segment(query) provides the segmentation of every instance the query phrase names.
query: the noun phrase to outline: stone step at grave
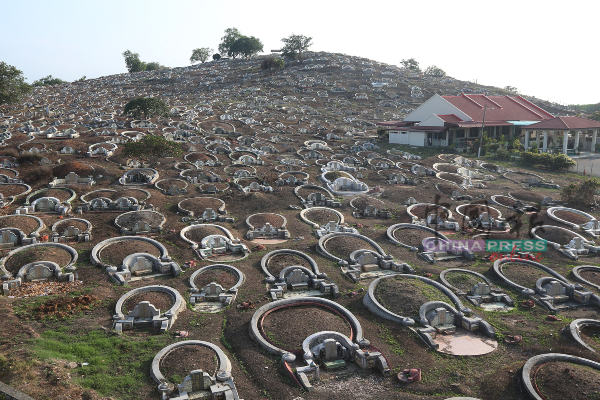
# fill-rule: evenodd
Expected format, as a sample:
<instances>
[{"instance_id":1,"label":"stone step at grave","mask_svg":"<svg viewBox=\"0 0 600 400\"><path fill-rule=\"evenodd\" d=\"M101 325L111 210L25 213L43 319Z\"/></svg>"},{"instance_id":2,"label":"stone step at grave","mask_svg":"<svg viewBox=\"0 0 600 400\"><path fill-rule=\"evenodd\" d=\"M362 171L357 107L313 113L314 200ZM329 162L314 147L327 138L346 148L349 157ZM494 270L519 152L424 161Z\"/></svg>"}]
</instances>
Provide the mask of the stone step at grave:
<instances>
[{"instance_id":1,"label":"stone step at grave","mask_svg":"<svg viewBox=\"0 0 600 400\"><path fill-rule=\"evenodd\" d=\"M340 360L331 361L327 361L323 362L323 365L326 370L329 371L345 368L346 368L346 363L344 360L340 359Z\"/></svg>"},{"instance_id":2,"label":"stone step at grave","mask_svg":"<svg viewBox=\"0 0 600 400\"><path fill-rule=\"evenodd\" d=\"M370 272L375 271L379 269L379 266L376 264L365 264L367 265L363 265L362 268L363 272Z\"/></svg>"},{"instance_id":3,"label":"stone step at grave","mask_svg":"<svg viewBox=\"0 0 600 400\"><path fill-rule=\"evenodd\" d=\"M133 275L137 277L145 275L150 274L153 272L151 269L147 269L145 270L137 270L132 273Z\"/></svg>"},{"instance_id":4,"label":"stone step at grave","mask_svg":"<svg viewBox=\"0 0 600 400\"><path fill-rule=\"evenodd\" d=\"M190 400L212 400L213 396L211 392L209 391L200 391L202 392L198 392L188 393L187 398Z\"/></svg>"},{"instance_id":5,"label":"stone step at grave","mask_svg":"<svg viewBox=\"0 0 600 400\"><path fill-rule=\"evenodd\" d=\"M558 295L554 296L554 303L563 303L568 301L569 299L569 297L565 295Z\"/></svg>"},{"instance_id":6,"label":"stone step at grave","mask_svg":"<svg viewBox=\"0 0 600 400\"><path fill-rule=\"evenodd\" d=\"M435 330L441 334L447 334L454 333L456 330L456 326L455 326L451 324L445 324L441 325L438 325L433 328L437 329Z\"/></svg>"}]
</instances>

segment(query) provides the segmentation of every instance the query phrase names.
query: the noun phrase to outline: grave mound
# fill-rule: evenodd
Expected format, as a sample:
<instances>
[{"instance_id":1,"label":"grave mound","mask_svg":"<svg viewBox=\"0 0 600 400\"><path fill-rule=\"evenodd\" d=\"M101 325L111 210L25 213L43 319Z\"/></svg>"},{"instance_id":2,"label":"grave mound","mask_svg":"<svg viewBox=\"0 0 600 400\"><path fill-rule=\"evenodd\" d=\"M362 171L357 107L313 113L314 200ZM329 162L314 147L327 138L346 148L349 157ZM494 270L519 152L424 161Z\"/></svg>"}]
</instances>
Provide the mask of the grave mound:
<instances>
[{"instance_id":1,"label":"grave mound","mask_svg":"<svg viewBox=\"0 0 600 400\"><path fill-rule=\"evenodd\" d=\"M375 293L376 300L384 307L396 314L404 316L418 317L421 306L426 303L432 301L437 301L446 302L452 304L451 300L439 290L432 286L415 279L404 279L400 276L392 279L382 279L377 286Z\"/></svg>"},{"instance_id":2,"label":"grave mound","mask_svg":"<svg viewBox=\"0 0 600 400\"><path fill-rule=\"evenodd\" d=\"M80 162L72 161L57 166L52 169L52 175L59 178L63 178L70 172L74 172L80 177L86 177L95 173L96 172L95 168L90 165L86 164Z\"/></svg>"},{"instance_id":3,"label":"grave mound","mask_svg":"<svg viewBox=\"0 0 600 400\"><path fill-rule=\"evenodd\" d=\"M186 346L174 350L169 353L161 361L160 367L163 374L168 381L175 384L180 384L190 371L199 369L212 375L217 371L218 363L214 352L209 348L202 346Z\"/></svg>"},{"instance_id":4,"label":"grave mound","mask_svg":"<svg viewBox=\"0 0 600 400\"><path fill-rule=\"evenodd\" d=\"M557 361L548 363L541 366L534 374L533 380L539 393L547 400L586 400L600 393L600 372L591 368L586 366L573 364L566 362Z\"/></svg>"},{"instance_id":5,"label":"grave mound","mask_svg":"<svg viewBox=\"0 0 600 400\"><path fill-rule=\"evenodd\" d=\"M301 350L303 341L309 336L314 333L324 331L332 331L339 332L349 337L351 336L351 331L350 326L344 319L334 312L318 306L299 305L283 308L272 312L266 316L263 322L263 329L269 340L277 346L290 350Z\"/></svg>"},{"instance_id":6,"label":"grave mound","mask_svg":"<svg viewBox=\"0 0 600 400\"><path fill-rule=\"evenodd\" d=\"M202 288L209 284L213 282L217 283L224 288L228 288L234 286L238 281L238 277L230 270L222 268L216 268L203 272L196 276L194 283L198 288Z\"/></svg>"},{"instance_id":7,"label":"grave mound","mask_svg":"<svg viewBox=\"0 0 600 400\"><path fill-rule=\"evenodd\" d=\"M72 258L69 252L59 247L49 246L45 246L43 247L34 247L17 252L8 259L5 264L6 269L12 273L17 274L20 268L26 264L38 261L50 261L55 263L62 267L68 264Z\"/></svg>"},{"instance_id":8,"label":"grave mound","mask_svg":"<svg viewBox=\"0 0 600 400\"><path fill-rule=\"evenodd\" d=\"M518 284L522 286L530 288L535 286L536 283L539 278L550 276L542 270L526 264L520 263L506 263L502 265L502 271L509 279Z\"/></svg>"},{"instance_id":9,"label":"grave mound","mask_svg":"<svg viewBox=\"0 0 600 400\"><path fill-rule=\"evenodd\" d=\"M122 262L127 255L137 253L147 253L156 257L160 257L160 251L153 244L142 241L134 240L136 241L128 241L112 243L102 249L99 258L104 262L111 265L121 265Z\"/></svg>"},{"instance_id":10,"label":"grave mound","mask_svg":"<svg viewBox=\"0 0 600 400\"><path fill-rule=\"evenodd\" d=\"M126 300L124 304L122 309L123 313L127 313L134 310L134 309L139 303L143 301L147 301L163 313L168 310L173 306L173 300L166 292L156 291L146 291L134 295Z\"/></svg>"},{"instance_id":11,"label":"grave mound","mask_svg":"<svg viewBox=\"0 0 600 400\"><path fill-rule=\"evenodd\" d=\"M9 216L6 218L0 218L0 228L16 228L20 230L24 233L28 235L39 227L39 223L33 218L25 216L13 215L15 216Z\"/></svg>"}]
</instances>

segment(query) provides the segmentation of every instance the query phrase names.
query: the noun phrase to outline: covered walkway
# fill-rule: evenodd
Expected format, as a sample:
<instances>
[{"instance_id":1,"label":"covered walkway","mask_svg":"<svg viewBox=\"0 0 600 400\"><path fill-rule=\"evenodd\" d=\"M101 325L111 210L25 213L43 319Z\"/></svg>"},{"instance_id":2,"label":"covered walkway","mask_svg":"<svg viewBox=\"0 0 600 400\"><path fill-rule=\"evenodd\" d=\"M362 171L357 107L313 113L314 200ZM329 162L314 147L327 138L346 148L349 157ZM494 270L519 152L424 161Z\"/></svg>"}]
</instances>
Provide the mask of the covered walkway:
<instances>
[{"instance_id":1,"label":"covered walkway","mask_svg":"<svg viewBox=\"0 0 600 400\"><path fill-rule=\"evenodd\" d=\"M522 130L525 131L525 138L524 145L527 150L530 146L531 139L531 134L534 133L534 139L538 148L543 152L547 152L555 150L561 151L564 154L576 154L581 144L581 150L594 152L597 142L597 137L600 130L600 121L596 121L580 117L570 116L558 117L529 125Z\"/></svg>"}]
</instances>

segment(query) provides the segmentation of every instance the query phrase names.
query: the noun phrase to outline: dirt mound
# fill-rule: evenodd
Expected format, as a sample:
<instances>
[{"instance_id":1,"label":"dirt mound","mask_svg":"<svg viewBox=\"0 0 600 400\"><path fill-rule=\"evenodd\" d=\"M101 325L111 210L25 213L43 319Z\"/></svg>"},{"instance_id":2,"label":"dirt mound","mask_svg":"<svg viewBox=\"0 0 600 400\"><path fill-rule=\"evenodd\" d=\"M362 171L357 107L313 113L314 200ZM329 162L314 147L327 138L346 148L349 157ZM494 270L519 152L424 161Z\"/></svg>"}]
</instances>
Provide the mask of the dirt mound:
<instances>
[{"instance_id":1,"label":"dirt mound","mask_svg":"<svg viewBox=\"0 0 600 400\"><path fill-rule=\"evenodd\" d=\"M536 234L543 239L557 243L563 245L565 245L569 243L575 235L561 229L556 229L548 227L549 228L541 228L536 231Z\"/></svg>"},{"instance_id":2,"label":"dirt mound","mask_svg":"<svg viewBox=\"0 0 600 400\"><path fill-rule=\"evenodd\" d=\"M448 213L439 207L435 206L430 206L420 205L411 209L410 211L419 218L424 219L431 214L437 214L440 218L444 219L448 218Z\"/></svg>"},{"instance_id":3,"label":"dirt mound","mask_svg":"<svg viewBox=\"0 0 600 400\"><path fill-rule=\"evenodd\" d=\"M348 323L337 314L324 308L313 306L297 306L284 308L273 312L266 316L264 320L264 331L268 339L277 346L290 350L297 350L302 348L302 342L309 336L314 333L324 331L335 331L350 336L350 327Z\"/></svg>"},{"instance_id":4,"label":"dirt mound","mask_svg":"<svg viewBox=\"0 0 600 400\"><path fill-rule=\"evenodd\" d=\"M206 347L200 346L184 346L186 347L177 349L169 353L161 362L161 370L169 382L180 384L183 380L191 371L200 369L211 374L215 372L218 366L214 351Z\"/></svg>"},{"instance_id":5,"label":"dirt mound","mask_svg":"<svg viewBox=\"0 0 600 400\"><path fill-rule=\"evenodd\" d=\"M185 237L197 243L201 242L204 237L211 235L223 235L224 237L224 232L220 229L213 226L208 226L199 225L194 227L194 228L189 230L185 233Z\"/></svg>"},{"instance_id":6,"label":"dirt mound","mask_svg":"<svg viewBox=\"0 0 600 400\"><path fill-rule=\"evenodd\" d=\"M127 299L123 305L123 312L127 313L134 310L135 306L137 306L140 302L145 301L149 302L163 313L169 310L173 306L174 302L170 295L164 292L158 291L146 291L135 295Z\"/></svg>"},{"instance_id":7,"label":"dirt mound","mask_svg":"<svg viewBox=\"0 0 600 400\"><path fill-rule=\"evenodd\" d=\"M311 221L312 221L321 225L325 225L331 221L338 221L339 217L331 211L316 209L318 210L312 210L306 213L306 218Z\"/></svg>"},{"instance_id":8,"label":"dirt mound","mask_svg":"<svg viewBox=\"0 0 600 400\"><path fill-rule=\"evenodd\" d=\"M399 229L394 232L394 237L402 243L410 246L417 247L421 246L424 239L431 237L436 237L433 233L419 229L405 228L407 229Z\"/></svg>"},{"instance_id":9,"label":"dirt mound","mask_svg":"<svg viewBox=\"0 0 600 400\"><path fill-rule=\"evenodd\" d=\"M522 190L518 190L520 191L511 192L510 194L515 198L522 201L526 202L537 203L535 204L541 203L543 199L546 195L542 193L537 193L532 191Z\"/></svg>"},{"instance_id":10,"label":"dirt mound","mask_svg":"<svg viewBox=\"0 0 600 400\"><path fill-rule=\"evenodd\" d=\"M532 288L534 287L538 279L549 276L549 274L540 269L530 266L526 264L516 263L508 263L502 265L502 271L509 279L518 284L525 287Z\"/></svg>"},{"instance_id":11,"label":"dirt mound","mask_svg":"<svg viewBox=\"0 0 600 400\"><path fill-rule=\"evenodd\" d=\"M343 259L347 259L354 251L362 249L369 250L374 250L370 244L363 240L356 237L342 235L340 236L336 236L328 240L325 245L326 249L334 255L338 257Z\"/></svg>"},{"instance_id":12,"label":"dirt mound","mask_svg":"<svg viewBox=\"0 0 600 400\"><path fill-rule=\"evenodd\" d=\"M499 215L497 211L484 205L470 204L460 210L463 214L471 219L475 219L479 217L483 212L488 212L489 216L495 219L497 219Z\"/></svg>"},{"instance_id":13,"label":"dirt mound","mask_svg":"<svg viewBox=\"0 0 600 400\"><path fill-rule=\"evenodd\" d=\"M23 266L30 263L40 261L49 261L57 263L59 266L63 267L71 261L71 254L67 251L58 247L48 246L46 247L34 247L17 252L6 261L5 266L11 273L18 273L18 270Z\"/></svg>"},{"instance_id":14,"label":"dirt mound","mask_svg":"<svg viewBox=\"0 0 600 400\"><path fill-rule=\"evenodd\" d=\"M290 266L302 266L312 271L312 268L308 261L302 257L297 256L292 254L280 254L272 257L269 261L267 267L270 273L275 276L279 276L279 273L284 269Z\"/></svg>"},{"instance_id":15,"label":"dirt mound","mask_svg":"<svg viewBox=\"0 0 600 400\"><path fill-rule=\"evenodd\" d=\"M258 214L251 217L249 221L256 229L256 227L261 228L267 223L276 228L282 227L284 220L282 216L271 213L265 213L261 214Z\"/></svg>"},{"instance_id":16,"label":"dirt mound","mask_svg":"<svg viewBox=\"0 0 600 400\"><path fill-rule=\"evenodd\" d=\"M579 225L584 224L590 221L590 219L586 217L579 214L573 212L560 210L561 211L556 211L554 214L555 216L566 221L574 223Z\"/></svg>"},{"instance_id":17,"label":"dirt mound","mask_svg":"<svg viewBox=\"0 0 600 400\"><path fill-rule=\"evenodd\" d=\"M35 219L25 216L16 215L12 215L7 218L0 218L0 228L15 228L19 229L23 232L28 235L40 226Z\"/></svg>"},{"instance_id":18,"label":"dirt mound","mask_svg":"<svg viewBox=\"0 0 600 400\"><path fill-rule=\"evenodd\" d=\"M446 302L452 305L451 300L440 291L432 286L415 279L404 279L400 277L384 279L378 284L375 293L376 299L385 307L394 313L404 316L418 316L420 307L427 302L432 301L441 301Z\"/></svg>"},{"instance_id":19,"label":"dirt mound","mask_svg":"<svg viewBox=\"0 0 600 400\"><path fill-rule=\"evenodd\" d=\"M90 165L75 161L71 161L57 166L52 169L52 173L55 177L63 179L67 174L71 172L75 172L78 176L83 178L95 174L95 168Z\"/></svg>"},{"instance_id":20,"label":"dirt mound","mask_svg":"<svg viewBox=\"0 0 600 400\"><path fill-rule=\"evenodd\" d=\"M600 372L589 367L565 362L551 362L542 366L535 375L534 379L538 389L547 400L581 400L595 397L600 391Z\"/></svg>"},{"instance_id":21,"label":"dirt mound","mask_svg":"<svg viewBox=\"0 0 600 400\"><path fill-rule=\"evenodd\" d=\"M220 268L215 268L202 273L197 276L194 281L195 285L199 288L203 288L204 287L212 282L215 282L221 285L224 289L228 289L237 283L238 279L234 273L229 270L224 269Z\"/></svg>"},{"instance_id":22,"label":"dirt mound","mask_svg":"<svg viewBox=\"0 0 600 400\"><path fill-rule=\"evenodd\" d=\"M73 315L80 311L89 310L90 306L98 302L98 298L92 295L82 295L75 297L59 297L48 300L38 307L34 309L35 318L39 320L45 317L52 316L59 318L64 318L70 315Z\"/></svg>"}]
</instances>

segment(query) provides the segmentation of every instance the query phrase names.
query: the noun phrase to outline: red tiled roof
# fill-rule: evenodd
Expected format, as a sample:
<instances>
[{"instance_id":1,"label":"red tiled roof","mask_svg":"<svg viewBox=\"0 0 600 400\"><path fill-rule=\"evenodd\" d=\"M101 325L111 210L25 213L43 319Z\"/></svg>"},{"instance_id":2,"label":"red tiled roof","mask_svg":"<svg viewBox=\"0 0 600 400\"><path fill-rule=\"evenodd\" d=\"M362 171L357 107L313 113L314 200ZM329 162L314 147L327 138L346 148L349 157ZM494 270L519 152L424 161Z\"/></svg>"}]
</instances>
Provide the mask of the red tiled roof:
<instances>
[{"instance_id":1,"label":"red tiled roof","mask_svg":"<svg viewBox=\"0 0 600 400\"><path fill-rule=\"evenodd\" d=\"M408 122L400 121L383 121L381 122L377 122L376 125L392 127L403 127L409 125L409 123Z\"/></svg>"},{"instance_id":2,"label":"red tiled roof","mask_svg":"<svg viewBox=\"0 0 600 400\"><path fill-rule=\"evenodd\" d=\"M416 131L435 132L443 132L446 128L447 127L433 126L412 126L407 129L409 131Z\"/></svg>"},{"instance_id":3,"label":"red tiled roof","mask_svg":"<svg viewBox=\"0 0 600 400\"><path fill-rule=\"evenodd\" d=\"M453 114L449 114L451 115L436 115L440 118L445 122L459 122L463 120Z\"/></svg>"},{"instance_id":4,"label":"red tiled roof","mask_svg":"<svg viewBox=\"0 0 600 400\"><path fill-rule=\"evenodd\" d=\"M486 125L491 125L491 121L541 121L551 119L555 117L541 108L530 102L520 96L513 97L507 96L486 96L482 94L463 94L459 96L441 96L446 100L471 117L474 122L482 123L485 109L485 115Z\"/></svg>"},{"instance_id":5,"label":"red tiled roof","mask_svg":"<svg viewBox=\"0 0 600 400\"><path fill-rule=\"evenodd\" d=\"M459 122L450 122L445 124L445 125L453 127L467 128L476 127L482 127L482 121L461 121ZM498 121L488 120L486 114L485 126L512 126L513 124L509 122L505 121Z\"/></svg>"},{"instance_id":6,"label":"red tiled roof","mask_svg":"<svg viewBox=\"0 0 600 400\"><path fill-rule=\"evenodd\" d=\"M574 116L565 116L561 117L558 117L527 126L526 129L539 130L568 130L591 129L600 129L600 121L596 121L585 118Z\"/></svg>"}]
</instances>

